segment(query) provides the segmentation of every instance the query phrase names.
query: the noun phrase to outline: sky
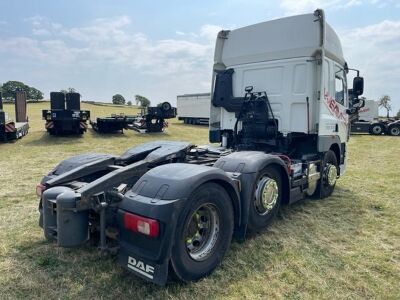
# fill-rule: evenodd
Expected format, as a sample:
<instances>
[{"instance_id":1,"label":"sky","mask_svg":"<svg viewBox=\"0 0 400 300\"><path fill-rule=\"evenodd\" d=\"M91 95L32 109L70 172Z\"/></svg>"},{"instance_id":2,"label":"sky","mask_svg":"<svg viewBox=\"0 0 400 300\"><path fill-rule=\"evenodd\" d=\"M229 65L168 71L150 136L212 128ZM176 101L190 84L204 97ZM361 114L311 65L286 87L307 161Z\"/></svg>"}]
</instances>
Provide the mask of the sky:
<instances>
[{"instance_id":1,"label":"sky","mask_svg":"<svg viewBox=\"0 0 400 300\"><path fill-rule=\"evenodd\" d=\"M365 98L376 99L385 94L391 95L394 113L400 110L400 0L268 0L210 0L194 1L172 0L137 1L129 0L29 0L0 0L0 83L12 80L21 81L44 92L47 99L50 92L73 87L81 93L84 100L110 102L113 94L119 93L133 102L135 93L146 96L155 104L164 101L175 103L177 94L210 92L214 45L217 32L222 29L232 29L285 16L312 12L317 8L324 8L328 22L338 34L342 42L344 54L349 66L360 70L365 79Z\"/></svg>"}]
</instances>

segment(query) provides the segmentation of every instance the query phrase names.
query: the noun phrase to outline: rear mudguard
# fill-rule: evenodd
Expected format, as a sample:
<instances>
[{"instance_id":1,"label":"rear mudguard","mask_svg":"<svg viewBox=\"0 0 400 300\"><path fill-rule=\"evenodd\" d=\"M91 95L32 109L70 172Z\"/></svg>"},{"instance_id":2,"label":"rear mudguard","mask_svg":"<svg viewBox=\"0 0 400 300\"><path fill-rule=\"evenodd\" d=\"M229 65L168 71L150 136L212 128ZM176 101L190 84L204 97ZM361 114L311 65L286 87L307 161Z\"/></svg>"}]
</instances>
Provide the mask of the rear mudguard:
<instances>
[{"instance_id":1,"label":"rear mudguard","mask_svg":"<svg viewBox=\"0 0 400 300\"><path fill-rule=\"evenodd\" d=\"M238 152L234 152L226 156L222 156L214 165L214 166L232 174L232 178L239 180L241 188L240 193L241 216L240 227L235 233L235 238L240 241L244 240L246 233L248 221L250 206L253 202L254 198L254 191L255 183L261 171L265 169L267 166L272 165L278 169L282 175L283 193L283 203L290 203L290 193L289 176L287 167L283 160L278 156L255 151L240 151Z\"/></svg>"},{"instance_id":2,"label":"rear mudguard","mask_svg":"<svg viewBox=\"0 0 400 300\"><path fill-rule=\"evenodd\" d=\"M159 166L149 171L141 177L131 190L126 193L124 198L119 205L117 220L120 229L119 240L120 244L119 261L124 267L134 272L139 276L145 279L161 285L166 283L168 275L168 265L175 238L175 232L178 222L183 222L182 210L187 206L191 205L188 200L195 189L204 183L212 181L221 184L227 191L231 197L235 211L236 224L240 224L240 207L237 186L227 173L217 168L190 164L177 163ZM160 223L160 237L152 239L124 229L123 216L124 212L130 212L150 218L157 219Z\"/></svg>"}]
</instances>

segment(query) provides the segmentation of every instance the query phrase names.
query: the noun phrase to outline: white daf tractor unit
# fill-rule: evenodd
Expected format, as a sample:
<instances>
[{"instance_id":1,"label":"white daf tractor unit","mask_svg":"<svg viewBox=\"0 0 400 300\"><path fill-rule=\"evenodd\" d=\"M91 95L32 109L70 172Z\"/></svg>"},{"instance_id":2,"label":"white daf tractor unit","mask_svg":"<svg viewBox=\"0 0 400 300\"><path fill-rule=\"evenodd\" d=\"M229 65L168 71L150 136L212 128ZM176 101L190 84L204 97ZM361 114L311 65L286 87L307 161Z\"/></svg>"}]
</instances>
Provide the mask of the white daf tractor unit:
<instances>
[{"instance_id":1,"label":"white daf tractor unit","mask_svg":"<svg viewBox=\"0 0 400 300\"><path fill-rule=\"evenodd\" d=\"M367 133L380 136L383 135L400 136L400 120L393 118L386 119L382 118L379 118L379 102L372 100L366 100L364 107L359 110L358 114L355 115L355 119L351 123L351 133Z\"/></svg>"},{"instance_id":2,"label":"white daf tractor unit","mask_svg":"<svg viewBox=\"0 0 400 300\"><path fill-rule=\"evenodd\" d=\"M119 263L137 276L161 285L166 284L169 272L174 272L178 279L187 282L197 280L211 274L221 262L233 238L240 241L245 241L246 232L263 230L274 219L281 205L293 203L306 197L324 198L332 195L338 178L344 174L348 155L349 119L363 104L356 98L363 93L363 79L357 75L352 83L347 82L348 67L343 55L339 38L326 22L323 10L317 10L313 13L279 19L219 33L216 42L211 91L209 140L214 146L195 146L186 142L156 141L133 147L120 156L107 154L82 154L65 160L43 178L37 189L40 200L40 222L46 238L61 247L77 247L91 240L104 253L117 253ZM348 93L351 84L355 96L350 107Z\"/></svg>"}]
</instances>

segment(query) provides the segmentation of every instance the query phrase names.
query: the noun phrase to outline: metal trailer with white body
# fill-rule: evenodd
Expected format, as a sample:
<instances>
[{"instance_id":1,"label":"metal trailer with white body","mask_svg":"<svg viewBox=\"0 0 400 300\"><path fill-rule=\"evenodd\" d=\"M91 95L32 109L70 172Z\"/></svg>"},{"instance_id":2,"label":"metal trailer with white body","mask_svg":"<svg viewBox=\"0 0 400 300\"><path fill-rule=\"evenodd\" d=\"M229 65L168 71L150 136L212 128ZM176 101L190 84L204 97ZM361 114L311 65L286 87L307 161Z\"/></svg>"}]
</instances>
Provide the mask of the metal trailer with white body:
<instances>
[{"instance_id":1,"label":"metal trailer with white body","mask_svg":"<svg viewBox=\"0 0 400 300\"><path fill-rule=\"evenodd\" d=\"M258 231L266 227L275 217L281 205L295 202L309 196L324 198L332 194L338 177L344 175L348 150L349 127L348 116L356 113L361 104L353 100L353 107L349 106L346 77L347 69L339 39L331 27L327 24L322 9L313 13L270 21L230 31L220 31L216 42L213 72L210 129L210 141L221 146L198 147L185 142L157 141L133 147L120 156L104 154L82 154L63 161L43 179L38 186L40 221L45 237L61 247L77 247L89 241L97 242L102 252L116 253L120 264L141 278L162 285L166 283L170 269L181 280L187 282L197 280L211 274L221 262L233 238L243 242L248 230ZM357 75L353 82L353 89L358 96L363 93L363 79Z\"/></svg>"},{"instance_id":2,"label":"metal trailer with white body","mask_svg":"<svg viewBox=\"0 0 400 300\"><path fill-rule=\"evenodd\" d=\"M351 133L368 133L374 135L382 135L384 134L394 136L400 136L400 119L385 119L379 118L379 105L377 101L371 100L365 100L365 106L359 110L358 114L355 120L351 122Z\"/></svg>"},{"instance_id":3,"label":"metal trailer with white body","mask_svg":"<svg viewBox=\"0 0 400 300\"><path fill-rule=\"evenodd\" d=\"M199 93L197 94L186 94L177 96L177 112L179 120L183 120L185 124L192 124L197 125L199 124L208 125L210 116L211 93Z\"/></svg>"}]
</instances>

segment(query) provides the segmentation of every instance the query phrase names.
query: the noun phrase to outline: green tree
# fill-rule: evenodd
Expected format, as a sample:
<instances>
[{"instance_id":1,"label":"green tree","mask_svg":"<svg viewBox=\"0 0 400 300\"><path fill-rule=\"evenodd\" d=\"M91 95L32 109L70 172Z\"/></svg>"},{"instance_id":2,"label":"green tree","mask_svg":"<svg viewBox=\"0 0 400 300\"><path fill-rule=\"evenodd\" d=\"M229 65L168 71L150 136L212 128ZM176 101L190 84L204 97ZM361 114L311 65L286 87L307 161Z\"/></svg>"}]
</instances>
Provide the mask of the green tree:
<instances>
[{"instance_id":1,"label":"green tree","mask_svg":"<svg viewBox=\"0 0 400 300\"><path fill-rule=\"evenodd\" d=\"M43 93L39 90L35 88L31 87L30 88L27 94L27 98L31 100L42 100L43 98Z\"/></svg>"},{"instance_id":2,"label":"green tree","mask_svg":"<svg viewBox=\"0 0 400 300\"><path fill-rule=\"evenodd\" d=\"M114 95L112 98L112 102L113 104L117 104L121 105L125 104L125 99L122 95L118 94Z\"/></svg>"},{"instance_id":3,"label":"green tree","mask_svg":"<svg viewBox=\"0 0 400 300\"><path fill-rule=\"evenodd\" d=\"M385 95L380 98L378 103L379 107L385 108L387 112L387 118L389 118L389 113L391 109L392 111L391 103L391 99L389 95Z\"/></svg>"},{"instance_id":4,"label":"green tree","mask_svg":"<svg viewBox=\"0 0 400 300\"><path fill-rule=\"evenodd\" d=\"M128 101L127 104L128 106L132 106L132 101Z\"/></svg>"},{"instance_id":5,"label":"green tree","mask_svg":"<svg viewBox=\"0 0 400 300\"><path fill-rule=\"evenodd\" d=\"M77 93L77 90L75 88L69 87L70 88L60 90L60 92L65 93L63 94L70 93Z\"/></svg>"},{"instance_id":6,"label":"green tree","mask_svg":"<svg viewBox=\"0 0 400 300\"><path fill-rule=\"evenodd\" d=\"M145 97L140 95L135 95L135 100L136 104L141 106L142 107L149 107L151 103L151 101Z\"/></svg>"},{"instance_id":7,"label":"green tree","mask_svg":"<svg viewBox=\"0 0 400 300\"><path fill-rule=\"evenodd\" d=\"M25 91L27 94L29 91L30 87L21 82L17 81L9 81L5 83L4 83L2 87L3 95L4 98L14 99L16 90L17 91Z\"/></svg>"},{"instance_id":8,"label":"green tree","mask_svg":"<svg viewBox=\"0 0 400 300\"><path fill-rule=\"evenodd\" d=\"M22 82L16 81L9 81L5 83L4 83L2 87L2 91L4 98L7 98L11 100L14 99L16 90L17 91L22 91L26 92L28 100L39 100L43 99L43 93L39 90L33 87L31 87L27 85Z\"/></svg>"}]
</instances>

